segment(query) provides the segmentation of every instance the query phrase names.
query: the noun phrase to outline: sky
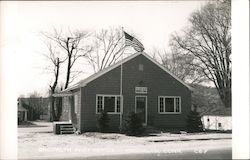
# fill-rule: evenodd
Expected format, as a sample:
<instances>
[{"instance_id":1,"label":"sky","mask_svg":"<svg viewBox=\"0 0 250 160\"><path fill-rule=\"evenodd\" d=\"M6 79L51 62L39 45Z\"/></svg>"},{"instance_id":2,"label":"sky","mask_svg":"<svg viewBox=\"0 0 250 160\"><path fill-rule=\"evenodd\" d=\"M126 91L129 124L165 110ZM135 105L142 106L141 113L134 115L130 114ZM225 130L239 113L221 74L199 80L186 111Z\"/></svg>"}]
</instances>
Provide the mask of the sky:
<instances>
[{"instance_id":1,"label":"sky","mask_svg":"<svg viewBox=\"0 0 250 160\"><path fill-rule=\"evenodd\" d=\"M17 84L16 89L18 95L26 95L36 91L44 95L47 93L49 84L51 84L53 76L45 71L46 63L42 54L45 51L44 40L41 35L41 32L51 32L53 27L60 29L70 28L72 30L76 29L91 30L99 30L103 28L116 27L123 27L128 33L132 32L144 45L146 53L151 54L154 48L161 50L167 50L169 39L172 33L180 31L188 25L188 18L192 12L200 8L206 1L139 1L135 2L127 1L109 1L105 2L97 1L78 1L74 2L58 1L53 2L45 1L37 2L30 1L16 2L6 1L1 3L1 40L1 63L3 71L3 75L10 74L12 81ZM82 77L82 79L94 73L90 68ZM85 68L90 67L86 64Z\"/></svg>"}]
</instances>

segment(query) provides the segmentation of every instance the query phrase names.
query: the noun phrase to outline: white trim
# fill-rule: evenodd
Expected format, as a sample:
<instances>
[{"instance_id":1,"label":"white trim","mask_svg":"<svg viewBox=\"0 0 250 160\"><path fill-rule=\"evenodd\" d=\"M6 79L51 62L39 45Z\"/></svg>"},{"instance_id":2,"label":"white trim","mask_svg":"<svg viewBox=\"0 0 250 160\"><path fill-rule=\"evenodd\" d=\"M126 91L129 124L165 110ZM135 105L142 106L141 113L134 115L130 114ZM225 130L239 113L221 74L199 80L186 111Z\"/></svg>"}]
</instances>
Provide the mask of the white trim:
<instances>
[{"instance_id":1,"label":"white trim","mask_svg":"<svg viewBox=\"0 0 250 160\"><path fill-rule=\"evenodd\" d=\"M181 96L158 96L158 114L181 114L182 113L181 110L182 106L181 108ZM174 112L165 112L165 103L165 98L173 98L174 100ZM164 111L162 112L160 112L160 98L163 98L164 99L163 102L163 109ZM176 98L179 98L179 112L176 112Z\"/></svg>"},{"instance_id":2,"label":"white trim","mask_svg":"<svg viewBox=\"0 0 250 160\"><path fill-rule=\"evenodd\" d=\"M82 117L82 113L81 115L82 111L81 113L82 109L82 95L81 97L82 93L82 89L80 86L80 97L79 95L80 99L80 103L79 106L80 104L79 109L79 129L81 133L81 130L82 126L81 128L82 121L81 123Z\"/></svg>"},{"instance_id":3,"label":"white trim","mask_svg":"<svg viewBox=\"0 0 250 160\"><path fill-rule=\"evenodd\" d=\"M71 97L62 97L64 102L63 102L64 104L65 100L63 99L67 98L66 101L67 102L68 104L66 105L70 106L69 109L69 122L72 123L72 116L71 111L72 113L71 101Z\"/></svg>"},{"instance_id":4,"label":"white trim","mask_svg":"<svg viewBox=\"0 0 250 160\"><path fill-rule=\"evenodd\" d=\"M102 110L104 110L104 104L105 106L104 102L104 98L107 97L115 97L115 112L107 112L107 114L121 114L121 102L122 96L121 95L117 95L109 94L111 95L107 94L96 94L96 114L100 114L98 111L97 113L98 109L98 96L101 96L102 98ZM120 97L120 112L117 112L117 97Z\"/></svg>"},{"instance_id":5,"label":"white trim","mask_svg":"<svg viewBox=\"0 0 250 160\"><path fill-rule=\"evenodd\" d=\"M155 60L152 58L147 54L143 52L138 52L134 54L117 63L98 72L83 80L82 80L73 86L65 90L66 91L72 90L77 88L86 86L88 83L94 80L110 71L132 59L140 55L143 55L163 70L169 74L178 81L189 89L192 90L193 90L193 88L189 86L184 82L169 71Z\"/></svg>"},{"instance_id":6,"label":"white trim","mask_svg":"<svg viewBox=\"0 0 250 160\"><path fill-rule=\"evenodd\" d=\"M77 114L79 113L79 107L78 109L79 105L78 100L79 96L78 96L77 92L73 95L74 103L74 113Z\"/></svg>"},{"instance_id":7,"label":"white trim","mask_svg":"<svg viewBox=\"0 0 250 160\"><path fill-rule=\"evenodd\" d=\"M147 114L148 116L147 109L147 96L143 95L136 95L135 98L135 113L138 113L136 111L137 105L136 101L137 103L136 99L137 101L137 97L144 97L146 102L145 105L146 105L145 108L145 123L143 123L143 125L147 125Z\"/></svg>"},{"instance_id":8,"label":"white trim","mask_svg":"<svg viewBox=\"0 0 250 160\"><path fill-rule=\"evenodd\" d=\"M56 97L60 97L73 96L73 94L71 93L56 93L51 96Z\"/></svg>"},{"instance_id":9,"label":"white trim","mask_svg":"<svg viewBox=\"0 0 250 160\"><path fill-rule=\"evenodd\" d=\"M124 95L120 94L120 115L119 119L120 123L119 121L120 127L121 130L122 128L122 123L123 109L123 96Z\"/></svg>"},{"instance_id":10,"label":"white trim","mask_svg":"<svg viewBox=\"0 0 250 160\"><path fill-rule=\"evenodd\" d=\"M123 94L123 53L124 49L122 52L121 66L120 69L121 69L120 72L120 130L122 127L122 120L123 110L122 112L123 108L122 105L123 103L122 98L121 98Z\"/></svg>"}]
</instances>

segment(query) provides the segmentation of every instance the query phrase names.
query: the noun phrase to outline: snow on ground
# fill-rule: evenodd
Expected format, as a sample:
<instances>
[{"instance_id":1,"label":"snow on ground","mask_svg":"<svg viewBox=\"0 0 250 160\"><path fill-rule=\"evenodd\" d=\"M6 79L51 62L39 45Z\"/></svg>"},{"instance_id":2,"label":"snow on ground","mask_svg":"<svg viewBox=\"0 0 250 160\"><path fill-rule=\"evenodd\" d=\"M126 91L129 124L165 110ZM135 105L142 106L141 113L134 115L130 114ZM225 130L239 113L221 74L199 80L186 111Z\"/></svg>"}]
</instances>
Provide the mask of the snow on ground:
<instances>
[{"instance_id":1,"label":"snow on ground","mask_svg":"<svg viewBox=\"0 0 250 160\"><path fill-rule=\"evenodd\" d=\"M43 126L24 128L18 128L18 154L19 158L28 159L36 159L60 158L81 157L81 158L93 156L110 155L140 153L180 153L185 150L195 150L200 149L206 151L216 146L218 148L223 148L227 147L231 148L231 134L226 133L192 134L180 134L160 133L153 136L141 137L126 136L122 134L112 133L105 133L89 132L78 135L73 134L69 135L54 135L52 131L52 123L38 122L36 124Z\"/></svg>"}]
</instances>

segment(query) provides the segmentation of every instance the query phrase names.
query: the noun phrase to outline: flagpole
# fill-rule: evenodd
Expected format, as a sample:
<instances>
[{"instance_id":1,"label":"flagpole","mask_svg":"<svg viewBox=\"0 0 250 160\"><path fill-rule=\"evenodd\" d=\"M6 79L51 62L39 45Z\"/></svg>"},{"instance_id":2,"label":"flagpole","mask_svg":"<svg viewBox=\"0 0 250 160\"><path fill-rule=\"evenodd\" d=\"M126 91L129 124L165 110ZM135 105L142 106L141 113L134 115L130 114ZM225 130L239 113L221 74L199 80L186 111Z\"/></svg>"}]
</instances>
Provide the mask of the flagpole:
<instances>
[{"instance_id":1,"label":"flagpole","mask_svg":"<svg viewBox=\"0 0 250 160\"><path fill-rule=\"evenodd\" d=\"M127 44L135 49L135 51L139 52L143 52L144 48L144 47L140 41L139 41L135 38L127 33L123 30L123 26L122 29L122 31L124 35L125 41L125 45L122 52L121 59L122 57L121 63L120 80L120 103L121 101L120 108L120 129L122 129L122 124L123 108L123 56L124 50L127 45Z\"/></svg>"},{"instance_id":2,"label":"flagpole","mask_svg":"<svg viewBox=\"0 0 250 160\"><path fill-rule=\"evenodd\" d=\"M121 64L120 79L120 104L121 102L120 107L120 130L122 130L122 123L123 109L123 54L124 50L122 51L121 60ZM122 28L122 32L124 35L123 26Z\"/></svg>"}]
</instances>

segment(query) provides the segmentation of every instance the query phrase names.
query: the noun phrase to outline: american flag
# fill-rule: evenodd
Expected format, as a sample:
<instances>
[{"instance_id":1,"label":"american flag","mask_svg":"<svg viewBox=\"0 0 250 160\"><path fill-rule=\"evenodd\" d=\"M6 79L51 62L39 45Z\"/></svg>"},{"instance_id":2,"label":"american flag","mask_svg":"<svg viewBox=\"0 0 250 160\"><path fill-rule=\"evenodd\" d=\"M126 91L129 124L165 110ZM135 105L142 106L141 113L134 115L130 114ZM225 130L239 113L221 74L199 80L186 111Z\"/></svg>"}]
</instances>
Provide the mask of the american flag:
<instances>
[{"instance_id":1,"label":"american flag","mask_svg":"<svg viewBox=\"0 0 250 160\"><path fill-rule=\"evenodd\" d=\"M142 52L144 49L144 47L141 42L140 42L135 38L124 31L123 30L125 37L125 45L127 46L131 46L138 52Z\"/></svg>"}]
</instances>

